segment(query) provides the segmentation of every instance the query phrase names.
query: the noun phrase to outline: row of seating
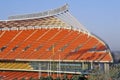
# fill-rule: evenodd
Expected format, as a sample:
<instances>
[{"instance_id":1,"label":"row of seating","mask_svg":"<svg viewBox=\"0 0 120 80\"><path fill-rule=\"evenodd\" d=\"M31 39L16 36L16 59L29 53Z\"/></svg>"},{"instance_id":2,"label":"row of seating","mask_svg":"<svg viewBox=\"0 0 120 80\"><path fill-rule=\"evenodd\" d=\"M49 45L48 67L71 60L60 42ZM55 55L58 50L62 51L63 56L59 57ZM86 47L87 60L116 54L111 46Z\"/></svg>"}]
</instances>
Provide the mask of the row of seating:
<instances>
[{"instance_id":1,"label":"row of seating","mask_svg":"<svg viewBox=\"0 0 120 80\"><path fill-rule=\"evenodd\" d=\"M66 26L68 25L64 22L60 20L59 19L52 16L50 17L45 18L31 19L21 20L7 21L0 21L0 27L17 27L26 26L24 27L31 26L41 26L54 25L61 25Z\"/></svg>"},{"instance_id":2,"label":"row of seating","mask_svg":"<svg viewBox=\"0 0 120 80\"><path fill-rule=\"evenodd\" d=\"M48 50L50 46L51 48L52 43L49 43L51 38L52 38L56 35L55 34L59 33L58 29L52 29L54 30L50 30L36 42L38 42L38 46L37 44L38 48L41 44L41 48L39 50L35 51L31 54L32 55L27 57L29 58L34 58L34 59L43 54L44 52L48 51L50 50ZM53 43L54 45L54 42ZM33 57L31 57L31 56L32 56Z\"/></svg>"},{"instance_id":3,"label":"row of seating","mask_svg":"<svg viewBox=\"0 0 120 80\"><path fill-rule=\"evenodd\" d=\"M28 80L35 79L36 80L40 78L38 77L46 77L50 76L54 79L58 78L59 77L64 78L65 76L65 74L63 74L51 73L52 74L48 73L50 74L46 73L32 72L25 72L11 71L0 71L0 80L17 80L15 79L19 80L23 80L22 79ZM68 74L66 75L68 79L69 79L73 78L71 77L75 75L69 74Z\"/></svg>"},{"instance_id":4,"label":"row of seating","mask_svg":"<svg viewBox=\"0 0 120 80\"><path fill-rule=\"evenodd\" d=\"M4 32L3 30L3 36L0 37L0 47L7 46L5 45L9 44L10 40L12 40L17 33L17 31L8 31ZM2 34L2 33L1 32L1 34ZM9 35L9 36L8 37L8 35Z\"/></svg>"},{"instance_id":5,"label":"row of seating","mask_svg":"<svg viewBox=\"0 0 120 80\"><path fill-rule=\"evenodd\" d=\"M16 36L15 37L12 37L12 39L11 39L12 41L9 40L9 44L7 44L7 46L8 48L5 49L5 51L2 51L2 53L0 54L2 58L4 58L4 56L8 57L8 54L12 54L14 57L16 54L15 53L20 51L19 49L21 49L20 47L22 43L24 43L24 41L30 34L33 33L33 30L25 30L25 31L22 31L22 32L21 31L17 31L19 35ZM14 47L19 47L19 48L17 48L14 52L13 49ZM8 34L6 37L8 37L8 35L11 37L11 35ZM4 40L3 38L1 38L3 42ZM8 31L12 33L12 31ZM19 32L21 32L20 35ZM13 39L15 39L13 40ZM16 34L15 35L16 35ZM22 48L23 49L23 48ZM13 54L12 54L13 53ZM14 54L14 55L13 54ZM10 57L9 58L10 58Z\"/></svg>"},{"instance_id":6,"label":"row of seating","mask_svg":"<svg viewBox=\"0 0 120 80\"><path fill-rule=\"evenodd\" d=\"M0 71L0 80L14 80L15 79L20 80L24 78L25 79L30 80L30 78L33 78L38 79L39 75L38 77L38 72L23 72L9 71Z\"/></svg>"},{"instance_id":7,"label":"row of seating","mask_svg":"<svg viewBox=\"0 0 120 80\"><path fill-rule=\"evenodd\" d=\"M32 70L34 68L30 67L32 66L28 64L30 63L20 62L0 62L0 69L9 69L7 70L12 69L16 69L14 70L20 69L18 70L22 69L27 70Z\"/></svg>"},{"instance_id":8,"label":"row of seating","mask_svg":"<svg viewBox=\"0 0 120 80\"><path fill-rule=\"evenodd\" d=\"M60 55L64 54L63 51L64 53L64 48L70 45L67 43L71 41L77 36L77 33L75 33L72 31L68 33L68 35L64 36L60 41L56 42L56 45L53 45L54 50L53 52L53 48L49 53L48 51L49 55L47 56L44 55L40 58L45 59L45 58L49 59L51 57L53 57L51 56L58 53L60 50L62 54ZM53 54L51 55L49 54ZM59 55L57 55L57 56L58 56Z\"/></svg>"}]
</instances>

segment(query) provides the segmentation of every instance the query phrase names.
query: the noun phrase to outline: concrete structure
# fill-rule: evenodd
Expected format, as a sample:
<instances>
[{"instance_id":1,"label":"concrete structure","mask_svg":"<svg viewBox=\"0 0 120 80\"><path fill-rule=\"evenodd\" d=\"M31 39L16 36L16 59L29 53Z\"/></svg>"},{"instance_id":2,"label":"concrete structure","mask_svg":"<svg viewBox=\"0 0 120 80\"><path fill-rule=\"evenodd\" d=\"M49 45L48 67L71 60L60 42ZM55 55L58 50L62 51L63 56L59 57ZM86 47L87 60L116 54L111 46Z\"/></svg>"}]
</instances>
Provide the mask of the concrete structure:
<instances>
[{"instance_id":1,"label":"concrete structure","mask_svg":"<svg viewBox=\"0 0 120 80\"><path fill-rule=\"evenodd\" d=\"M94 69L106 71L109 69L109 63L112 63L113 61L110 50L107 44L99 38L90 32L70 14L68 9L68 5L67 4L57 9L49 10L44 12L31 14L12 16L10 16L8 20L2 21L0 21L0 76L6 80L11 79L17 78L19 79L23 77L28 78L32 77L37 78L43 76L48 76L50 75L54 77L62 76L64 74L72 75L73 74L84 74L89 73L89 71Z\"/></svg>"}]
</instances>

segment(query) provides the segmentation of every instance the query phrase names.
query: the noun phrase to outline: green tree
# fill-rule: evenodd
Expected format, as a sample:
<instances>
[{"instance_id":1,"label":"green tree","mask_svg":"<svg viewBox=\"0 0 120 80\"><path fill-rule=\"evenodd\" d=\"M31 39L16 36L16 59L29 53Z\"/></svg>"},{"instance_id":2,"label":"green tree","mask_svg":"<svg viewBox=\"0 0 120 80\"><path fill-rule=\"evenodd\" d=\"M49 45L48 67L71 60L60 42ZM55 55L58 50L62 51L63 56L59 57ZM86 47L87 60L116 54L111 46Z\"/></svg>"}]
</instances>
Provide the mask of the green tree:
<instances>
[{"instance_id":1,"label":"green tree","mask_svg":"<svg viewBox=\"0 0 120 80\"><path fill-rule=\"evenodd\" d=\"M68 80L68 78L66 74L65 75L64 73L63 78L62 80Z\"/></svg>"},{"instance_id":2,"label":"green tree","mask_svg":"<svg viewBox=\"0 0 120 80\"><path fill-rule=\"evenodd\" d=\"M72 80L78 80L78 76L77 75L73 75L71 79Z\"/></svg>"},{"instance_id":3,"label":"green tree","mask_svg":"<svg viewBox=\"0 0 120 80\"><path fill-rule=\"evenodd\" d=\"M20 79L23 80L27 80L24 78Z\"/></svg>"},{"instance_id":4,"label":"green tree","mask_svg":"<svg viewBox=\"0 0 120 80\"><path fill-rule=\"evenodd\" d=\"M36 80L32 77L30 77L29 80Z\"/></svg>"},{"instance_id":5,"label":"green tree","mask_svg":"<svg viewBox=\"0 0 120 80\"><path fill-rule=\"evenodd\" d=\"M52 80L54 79L50 76L49 76L45 79L48 80Z\"/></svg>"},{"instance_id":6,"label":"green tree","mask_svg":"<svg viewBox=\"0 0 120 80\"><path fill-rule=\"evenodd\" d=\"M12 79L15 80L19 80L16 78ZM0 80L1 80L1 79L0 78Z\"/></svg>"},{"instance_id":7,"label":"green tree","mask_svg":"<svg viewBox=\"0 0 120 80\"><path fill-rule=\"evenodd\" d=\"M54 80L62 80L60 79L62 78L58 77Z\"/></svg>"},{"instance_id":8,"label":"green tree","mask_svg":"<svg viewBox=\"0 0 120 80\"><path fill-rule=\"evenodd\" d=\"M38 80L46 80L46 78L44 77L40 77L40 79Z\"/></svg>"},{"instance_id":9,"label":"green tree","mask_svg":"<svg viewBox=\"0 0 120 80\"><path fill-rule=\"evenodd\" d=\"M110 77L113 79L119 80L120 78L120 71L119 73L120 69L120 63L118 64L112 64L109 71Z\"/></svg>"}]
</instances>

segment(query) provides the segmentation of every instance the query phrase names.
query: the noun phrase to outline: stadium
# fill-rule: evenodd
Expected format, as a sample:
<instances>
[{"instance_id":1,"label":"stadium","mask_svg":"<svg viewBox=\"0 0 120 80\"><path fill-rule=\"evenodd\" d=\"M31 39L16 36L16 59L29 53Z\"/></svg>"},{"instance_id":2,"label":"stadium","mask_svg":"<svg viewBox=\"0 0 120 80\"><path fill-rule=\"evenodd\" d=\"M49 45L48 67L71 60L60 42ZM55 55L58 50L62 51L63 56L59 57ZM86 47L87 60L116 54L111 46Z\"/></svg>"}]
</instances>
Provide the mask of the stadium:
<instances>
[{"instance_id":1,"label":"stadium","mask_svg":"<svg viewBox=\"0 0 120 80\"><path fill-rule=\"evenodd\" d=\"M33 78L38 79L42 76L46 77L47 76L52 76L53 78L62 77L65 73L69 78L73 75L85 74L89 74L90 71L94 69L98 69L106 73L109 69L109 64L113 62L113 60L111 52L108 45L101 39L92 33L87 30L74 16L72 16L68 9L68 5L67 4L63 6L58 8L49 10L44 12L38 13L19 15L12 16L8 17L8 20L1 20L0 23L0 80L11 80L15 79L15 78L19 80L23 78L28 79Z\"/></svg>"}]
</instances>

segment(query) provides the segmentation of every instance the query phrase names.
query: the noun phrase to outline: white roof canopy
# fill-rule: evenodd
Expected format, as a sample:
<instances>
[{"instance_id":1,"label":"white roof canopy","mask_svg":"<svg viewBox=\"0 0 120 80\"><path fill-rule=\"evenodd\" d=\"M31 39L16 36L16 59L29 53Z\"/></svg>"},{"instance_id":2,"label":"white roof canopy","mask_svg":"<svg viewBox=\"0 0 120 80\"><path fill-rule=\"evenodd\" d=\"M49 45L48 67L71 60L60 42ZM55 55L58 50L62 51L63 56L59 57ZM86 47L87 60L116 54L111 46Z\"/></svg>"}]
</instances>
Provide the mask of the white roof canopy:
<instances>
[{"instance_id":1,"label":"white roof canopy","mask_svg":"<svg viewBox=\"0 0 120 80\"><path fill-rule=\"evenodd\" d=\"M59 19L64 22L68 24L70 28L71 25L71 28L81 31L82 31L89 34L90 32L80 23L79 22L75 17L70 14L68 8L68 4L66 4L58 8L49 10L44 12L29 14L20 15L12 16L8 17L8 21L21 20L30 19L34 19L48 17L52 16Z\"/></svg>"}]
</instances>

